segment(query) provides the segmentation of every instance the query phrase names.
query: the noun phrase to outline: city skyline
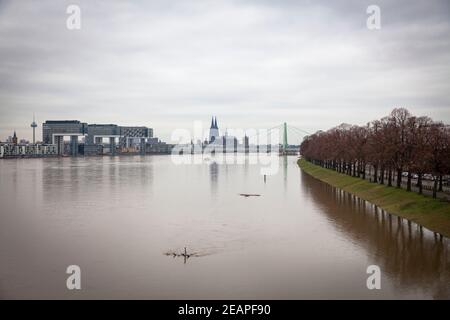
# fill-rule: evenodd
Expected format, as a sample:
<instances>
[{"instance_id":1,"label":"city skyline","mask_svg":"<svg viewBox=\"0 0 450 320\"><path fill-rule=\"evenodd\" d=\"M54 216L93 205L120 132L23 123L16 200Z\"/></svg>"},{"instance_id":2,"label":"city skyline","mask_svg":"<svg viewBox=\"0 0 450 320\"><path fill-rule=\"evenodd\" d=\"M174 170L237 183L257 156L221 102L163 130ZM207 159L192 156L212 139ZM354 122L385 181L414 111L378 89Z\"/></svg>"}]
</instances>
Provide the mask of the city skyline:
<instances>
[{"instance_id":1,"label":"city skyline","mask_svg":"<svg viewBox=\"0 0 450 320\"><path fill-rule=\"evenodd\" d=\"M63 1L57 5L52 1L43 1L36 5L26 2L3 1L0 5L0 47L1 75L0 100L2 115L0 119L0 137L5 138L16 129L18 136L31 140L32 132L29 125L34 112L39 126L47 119L83 119L91 123L100 118L106 123L135 124L152 127L162 139L169 141L171 132L178 128L191 128L194 121L201 120L208 126L207 115L214 114L223 120L222 126L266 128L286 120L308 131L325 130L340 122L363 124L366 118L378 118L396 107L404 107L419 115L427 115L446 122L450 121L449 75L450 71L449 2L436 0L425 3L417 1L377 2L381 10L381 29L369 30L366 25L368 1L327 3L320 1L313 4L307 1L257 2L204 1L193 3L175 1L165 4L157 2L142 2L126 3L115 1L106 4L96 1ZM80 30L66 29L67 6L73 3L79 5L82 17Z\"/></svg>"}]
</instances>

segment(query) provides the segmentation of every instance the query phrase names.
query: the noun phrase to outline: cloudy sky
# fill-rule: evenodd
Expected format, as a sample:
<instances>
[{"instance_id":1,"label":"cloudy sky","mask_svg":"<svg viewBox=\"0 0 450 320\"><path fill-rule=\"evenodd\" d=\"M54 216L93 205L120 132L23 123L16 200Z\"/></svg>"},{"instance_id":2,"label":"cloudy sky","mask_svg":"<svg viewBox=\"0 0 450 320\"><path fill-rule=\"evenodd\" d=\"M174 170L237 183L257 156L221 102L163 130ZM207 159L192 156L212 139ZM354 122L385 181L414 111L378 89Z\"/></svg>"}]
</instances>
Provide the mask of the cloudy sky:
<instances>
[{"instance_id":1,"label":"cloudy sky","mask_svg":"<svg viewBox=\"0 0 450 320\"><path fill-rule=\"evenodd\" d=\"M153 127L157 136L167 141L175 128L192 128L193 120L200 120L209 125L211 115L217 115L221 128L270 128L284 121L308 131L326 129L343 122L359 124L384 116L394 107L403 106L420 115L426 115L450 123L450 5L448 0L413 1L368 1L238 0L112 1L89 0L67 1L0 1L0 140L4 140L15 128L20 138L31 138L30 122L35 111L41 137L41 123L48 119L77 119L90 123L115 123L125 125L143 125ZM368 30L366 8L371 4L377 4L381 10L381 30ZM81 30L67 30L68 4L77 4L81 9Z\"/></svg>"}]
</instances>

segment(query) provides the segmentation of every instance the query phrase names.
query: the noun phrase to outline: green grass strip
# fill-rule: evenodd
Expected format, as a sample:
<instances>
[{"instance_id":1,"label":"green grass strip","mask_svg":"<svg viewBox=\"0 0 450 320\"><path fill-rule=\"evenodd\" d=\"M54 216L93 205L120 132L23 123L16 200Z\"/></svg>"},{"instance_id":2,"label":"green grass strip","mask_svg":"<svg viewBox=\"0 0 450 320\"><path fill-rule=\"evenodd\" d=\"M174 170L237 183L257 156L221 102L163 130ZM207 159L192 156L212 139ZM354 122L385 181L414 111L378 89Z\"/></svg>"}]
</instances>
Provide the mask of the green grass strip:
<instances>
[{"instance_id":1,"label":"green grass strip","mask_svg":"<svg viewBox=\"0 0 450 320\"><path fill-rule=\"evenodd\" d=\"M339 173L313 164L301 158L298 162L299 167L306 173L326 183L344 190L376 205L390 213L410 220L432 231L437 232L447 237L450 237L450 204L446 201L435 199L429 196L419 194L394 187L390 187L374 183L369 181Z\"/></svg>"}]
</instances>

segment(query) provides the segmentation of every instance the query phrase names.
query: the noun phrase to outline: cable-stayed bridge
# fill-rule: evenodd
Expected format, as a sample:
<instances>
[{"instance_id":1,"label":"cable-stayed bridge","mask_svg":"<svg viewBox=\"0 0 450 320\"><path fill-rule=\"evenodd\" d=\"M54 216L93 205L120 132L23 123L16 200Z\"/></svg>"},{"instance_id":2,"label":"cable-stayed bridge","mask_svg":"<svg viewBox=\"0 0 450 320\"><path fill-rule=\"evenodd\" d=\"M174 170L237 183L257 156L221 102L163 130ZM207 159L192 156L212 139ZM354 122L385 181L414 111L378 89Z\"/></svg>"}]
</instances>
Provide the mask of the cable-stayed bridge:
<instances>
[{"instance_id":1,"label":"cable-stayed bridge","mask_svg":"<svg viewBox=\"0 0 450 320\"><path fill-rule=\"evenodd\" d=\"M257 137L259 142L263 137L267 144L274 145L276 141L272 141L274 131L279 133L278 136L279 153L285 155L295 155L299 153L299 147L304 137L311 134L311 133L295 126L289 125L285 122L273 127L264 132L260 132L254 135L248 136L248 138L252 138ZM289 142L288 140L288 136L293 137L294 135L294 139ZM261 142L258 143L261 144Z\"/></svg>"}]
</instances>

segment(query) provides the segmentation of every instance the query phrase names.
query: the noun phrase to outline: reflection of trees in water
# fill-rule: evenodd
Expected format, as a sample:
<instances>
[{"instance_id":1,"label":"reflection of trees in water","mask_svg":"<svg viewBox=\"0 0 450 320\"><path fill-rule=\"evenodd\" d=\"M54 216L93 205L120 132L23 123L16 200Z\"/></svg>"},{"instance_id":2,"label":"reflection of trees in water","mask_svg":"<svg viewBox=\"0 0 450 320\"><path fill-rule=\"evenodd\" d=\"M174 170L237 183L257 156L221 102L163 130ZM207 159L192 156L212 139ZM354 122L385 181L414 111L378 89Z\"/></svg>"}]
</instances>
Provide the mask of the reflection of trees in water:
<instances>
[{"instance_id":1,"label":"reflection of trees in water","mask_svg":"<svg viewBox=\"0 0 450 320\"><path fill-rule=\"evenodd\" d=\"M384 273L391 275L397 286L404 287L430 288L434 298L450 298L450 258L449 254L450 240L446 238L441 238L411 222L389 214L383 210L361 199L302 173L302 185L306 193L324 209L323 211L339 230L354 240L358 244L364 247L375 259L373 263L379 265Z\"/></svg>"}]
</instances>

